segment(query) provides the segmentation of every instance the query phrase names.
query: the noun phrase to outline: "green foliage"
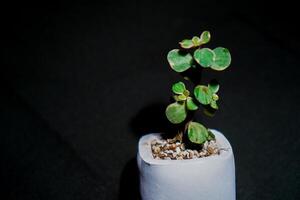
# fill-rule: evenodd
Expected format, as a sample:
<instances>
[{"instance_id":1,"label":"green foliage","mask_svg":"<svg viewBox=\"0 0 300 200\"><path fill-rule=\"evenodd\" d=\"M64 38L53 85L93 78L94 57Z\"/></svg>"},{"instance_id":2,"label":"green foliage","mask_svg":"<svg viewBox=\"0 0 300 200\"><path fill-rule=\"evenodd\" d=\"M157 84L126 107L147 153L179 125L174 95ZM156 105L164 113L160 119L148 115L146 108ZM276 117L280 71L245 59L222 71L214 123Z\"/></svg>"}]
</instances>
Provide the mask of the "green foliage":
<instances>
[{"instance_id":1,"label":"green foliage","mask_svg":"<svg viewBox=\"0 0 300 200\"><path fill-rule=\"evenodd\" d=\"M194 47L194 45L193 41L188 39L185 39L183 40L179 43L181 47L185 49L189 49Z\"/></svg>"},{"instance_id":2,"label":"green foliage","mask_svg":"<svg viewBox=\"0 0 300 200\"><path fill-rule=\"evenodd\" d=\"M187 99L187 97L183 94L177 96L179 101L183 101Z\"/></svg>"},{"instance_id":3,"label":"green foliage","mask_svg":"<svg viewBox=\"0 0 300 200\"><path fill-rule=\"evenodd\" d=\"M188 90L184 90L183 94L187 97L191 94L190 93Z\"/></svg>"},{"instance_id":4,"label":"green foliage","mask_svg":"<svg viewBox=\"0 0 300 200\"><path fill-rule=\"evenodd\" d=\"M188 96L189 98L190 93L186 88L184 83L182 82L177 82L172 85L172 90L175 95L174 94L174 99L177 101L183 101L187 100Z\"/></svg>"},{"instance_id":5,"label":"green foliage","mask_svg":"<svg viewBox=\"0 0 300 200\"><path fill-rule=\"evenodd\" d=\"M190 141L197 144L202 144L206 141L215 139L215 135L208 129L201 124L200 123L191 121L188 124L187 134Z\"/></svg>"},{"instance_id":6,"label":"green foliage","mask_svg":"<svg viewBox=\"0 0 300 200\"><path fill-rule=\"evenodd\" d=\"M177 124L183 122L186 118L188 109L189 110L197 110L198 106L194 103L193 98L189 96L190 92L186 89L185 84L182 82L177 82L172 85L172 91L175 93L174 98L176 102L171 104L167 107L165 112L168 120L173 124Z\"/></svg>"},{"instance_id":7,"label":"green foliage","mask_svg":"<svg viewBox=\"0 0 300 200\"><path fill-rule=\"evenodd\" d=\"M206 105L210 104L212 100L212 96L213 94L211 90L206 86L200 85L199 85L195 87L194 92L195 97L201 104Z\"/></svg>"},{"instance_id":8,"label":"green foliage","mask_svg":"<svg viewBox=\"0 0 300 200\"><path fill-rule=\"evenodd\" d=\"M173 83L172 90L175 94L183 94L185 90L185 86L183 82L179 82L174 84Z\"/></svg>"},{"instance_id":9,"label":"green foliage","mask_svg":"<svg viewBox=\"0 0 300 200\"><path fill-rule=\"evenodd\" d=\"M217 93L219 91L219 87L220 87L218 82L215 80L214 80L210 81L210 83L208 84L208 88L214 93Z\"/></svg>"},{"instance_id":10,"label":"green foliage","mask_svg":"<svg viewBox=\"0 0 300 200\"><path fill-rule=\"evenodd\" d=\"M194 57L195 61L203 67L206 68L211 67L215 56L215 54L211 49L207 48L203 48L201 49L197 49L194 53Z\"/></svg>"},{"instance_id":11,"label":"green foliage","mask_svg":"<svg viewBox=\"0 0 300 200\"><path fill-rule=\"evenodd\" d=\"M201 34L200 39L200 45L205 44L209 42L211 38L210 32L209 31L205 31Z\"/></svg>"},{"instance_id":12,"label":"green foliage","mask_svg":"<svg viewBox=\"0 0 300 200\"><path fill-rule=\"evenodd\" d=\"M216 100L212 100L210 104L211 107L216 110L218 109L218 104L217 106Z\"/></svg>"},{"instance_id":13,"label":"green foliage","mask_svg":"<svg viewBox=\"0 0 300 200\"><path fill-rule=\"evenodd\" d=\"M217 94L213 94L212 99L215 101L219 100L219 96Z\"/></svg>"},{"instance_id":14,"label":"green foliage","mask_svg":"<svg viewBox=\"0 0 300 200\"><path fill-rule=\"evenodd\" d=\"M194 57L195 61L203 67L206 68L210 68L219 71L221 71L225 69L230 65L231 61L231 56L229 51L228 50L228 49L221 47L219 47L212 50L208 48L197 49L194 53Z\"/></svg>"},{"instance_id":15,"label":"green foliage","mask_svg":"<svg viewBox=\"0 0 300 200\"><path fill-rule=\"evenodd\" d=\"M207 141L209 135L208 132L207 128L206 128L201 124L197 122L189 122L188 127L187 134L190 141L197 144L202 144L206 141Z\"/></svg>"},{"instance_id":16,"label":"green foliage","mask_svg":"<svg viewBox=\"0 0 300 200\"><path fill-rule=\"evenodd\" d=\"M208 140L212 140L215 139L215 135L208 129L207 128L208 132Z\"/></svg>"},{"instance_id":17,"label":"green foliage","mask_svg":"<svg viewBox=\"0 0 300 200\"><path fill-rule=\"evenodd\" d=\"M168 61L172 69L176 71L177 72L182 72L188 69L192 66L193 62L193 58L191 54L183 52L178 49L174 49L169 52L167 56Z\"/></svg>"},{"instance_id":18,"label":"green foliage","mask_svg":"<svg viewBox=\"0 0 300 200\"><path fill-rule=\"evenodd\" d=\"M204 113L209 116L213 116L218 108L217 102L219 99L218 93L220 86L216 80L212 80L206 85L202 85L200 84L195 86L192 93L188 90L183 82L178 82L172 85L172 90L174 94L174 98L175 102L168 105L165 112L168 120L174 124L179 124L183 122L187 123L185 132L192 143L198 144L202 144L206 141L216 139L212 132L199 123L191 120L188 114L189 112L193 113L194 111L198 110L200 105L202 105ZM174 71L181 73L191 69L189 68L202 69L211 69L217 71L221 71L227 69L231 63L231 56L229 50L222 47L218 47L214 49L204 48L201 46L207 44L211 39L210 31L205 31L201 33L200 37L195 36L190 39L185 39L179 42L181 49L173 49L168 53L167 58L169 64ZM190 77L185 75L184 79L190 82Z\"/></svg>"},{"instance_id":19,"label":"green foliage","mask_svg":"<svg viewBox=\"0 0 300 200\"><path fill-rule=\"evenodd\" d=\"M192 38L192 42L194 46L195 47L200 46L201 42L201 39L199 37L195 36Z\"/></svg>"},{"instance_id":20,"label":"green foliage","mask_svg":"<svg viewBox=\"0 0 300 200\"><path fill-rule=\"evenodd\" d=\"M193 111L198 109L198 106L196 105L191 97L187 97L187 99L186 104L187 102L186 106L187 104L187 109L190 110L192 110Z\"/></svg>"},{"instance_id":21,"label":"green foliage","mask_svg":"<svg viewBox=\"0 0 300 200\"><path fill-rule=\"evenodd\" d=\"M208 86L201 85L197 85L194 89L194 95L195 97L201 104L206 105L210 105L211 107L212 108L216 110L218 109L217 101L219 100L219 96L215 93L219 91L219 84L213 80L208 85Z\"/></svg>"},{"instance_id":22,"label":"green foliage","mask_svg":"<svg viewBox=\"0 0 300 200\"><path fill-rule=\"evenodd\" d=\"M185 107L185 103L180 103L176 102L171 104L167 107L165 112L167 117L170 122L174 124L178 124L184 121L187 115L186 109Z\"/></svg>"},{"instance_id":23,"label":"green foliage","mask_svg":"<svg viewBox=\"0 0 300 200\"><path fill-rule=\"evenodd\" d=\"M201 35L200 37L196 36L195 36L191 39L185 39L180 42L179 43L181 47L181 48L185 49L189 49L198 47L209 42L210 40L210 32L208 31L204 31Z\"/></svg>"},{"instance_id":24,"label":"green foliage","mask_svg":"<svg viewBox=\"0 0 300 200\"><path fill-rule=\"evenodd\" d=\"M215 55L214 61L211 66L212 69L219 71L221 71L225 69L230 66L231 61L231 57L230 53L228 49L222 47L218 47L213 50Z\"/></svg>"}]
</instances>

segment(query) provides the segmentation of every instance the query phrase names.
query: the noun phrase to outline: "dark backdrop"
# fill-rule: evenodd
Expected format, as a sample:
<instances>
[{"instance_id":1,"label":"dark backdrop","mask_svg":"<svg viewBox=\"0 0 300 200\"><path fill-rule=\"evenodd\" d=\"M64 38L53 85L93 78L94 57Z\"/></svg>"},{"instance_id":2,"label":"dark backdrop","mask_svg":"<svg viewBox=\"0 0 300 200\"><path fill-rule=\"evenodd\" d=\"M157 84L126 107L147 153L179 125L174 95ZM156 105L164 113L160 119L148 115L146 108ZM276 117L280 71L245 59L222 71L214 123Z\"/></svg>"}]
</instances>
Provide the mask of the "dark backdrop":
<instances>
[{"instance_id":1,"label":"dark backdrop","mask_svg":"<svg viewBox=\"0 0 300 200\"><path fill-rule=\"evenodd\" d=\"M65 3L52 1L42 4L24 2L20 4L13 2L1 7L1 27L4 34L1 38L1 102L0 106L1 188L2 199L73 199L138 199L138 183L135 158L139 136L148 132L164 131L168 125L164 115L164 108L169 101L171 84L182 78L168 67L166 55L169 50L178 47L178 41L200 33L204 30L211 30L212 40L210 47L223 46L230 49L233 59L231 67L222 73L210 72L203 74L204 82L212 78L218 78L221 84L220 99L220 110L214 118L199 117L207 126L222 131L230 141L235 152L237 183L237 199L243 200L270 199L299 199L299 143L298 130L300 122L299 110L299 40L297 30L297 14L289 2L281 2L276 5L260 2L200 1L193 2L184 1L136 2L111 3L107 1L95 4L71 2Z\"/></svg>"}]
</instances>

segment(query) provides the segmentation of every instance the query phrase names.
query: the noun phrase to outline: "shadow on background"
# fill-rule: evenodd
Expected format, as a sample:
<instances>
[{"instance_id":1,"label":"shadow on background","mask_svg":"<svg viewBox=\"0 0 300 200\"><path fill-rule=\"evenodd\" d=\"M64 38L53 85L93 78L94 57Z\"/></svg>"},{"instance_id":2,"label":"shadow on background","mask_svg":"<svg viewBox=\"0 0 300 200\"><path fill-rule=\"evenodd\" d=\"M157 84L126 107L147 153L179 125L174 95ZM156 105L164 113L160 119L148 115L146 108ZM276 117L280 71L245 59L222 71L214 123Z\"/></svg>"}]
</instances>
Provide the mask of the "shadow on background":
<instances>
[{"instance_id":1,"label":"shadow on background","mask_svg":"<svg viewBox=\"0 0 300 200\"><path fill-rule=\"evenodd\" d=\"M136 157L130 159L125 166L122 172L120 181L119 200L141 200L141 198L139 190L139 173L137 165Z\"/></svg>"},{"instance_id":2,"label":"shadow on background","mask_svg":"<svg viewBox=\"0 0 300 200\"><path fill-rule=\"evenodd\" d=\"M137 137L139 138L144 135L150 133L164 133L164 136L169 137L177 133L178 130L180 130L180 125L175 125L170 123L167 119L164 113L167 106L167 104L159 103L154 103L143 108L132 118L129 125L132 133Z\"/></svg>"},{"instance_id":3,"label":"shadow on background","mask_svg":"<svg viewBox=\"0 0 300 200\"><path fill-rule=\"evenodd\" d=\"M167 133L164 135L168 135L175 131L175 128L168 122L164 114L167 105L162 103L154 103L143 108L132 118L129 124L129 127L132 133L138 138L146 134L151 133ZM119 200L123 200L127 199L134 200L141 200L139 189L139 171L137 165L136 157L129 159L122 171L120 181L119 196Z\"/></svg>"},{"instance_id":4,"label":"shadow on background","mask_svg":"<svg viewBox=\"0 0 300 200\"><path fill-rule=\"evenodd\" d=\"M0 167L1 178L0 183L4 186L0 188L0 199L61 199L91 199L95 198L100 199L104 199L104 187L102 183L105 183L105 176L99 176L82 157L78 154L76 149L58 132L52 129L48 122L23 99L10 88L1 88L3 96L0 100L0 119L2 123L0 129L1 138L0 142L1 154L1 161L4 163Z\"/></svg>"}]
</instances>

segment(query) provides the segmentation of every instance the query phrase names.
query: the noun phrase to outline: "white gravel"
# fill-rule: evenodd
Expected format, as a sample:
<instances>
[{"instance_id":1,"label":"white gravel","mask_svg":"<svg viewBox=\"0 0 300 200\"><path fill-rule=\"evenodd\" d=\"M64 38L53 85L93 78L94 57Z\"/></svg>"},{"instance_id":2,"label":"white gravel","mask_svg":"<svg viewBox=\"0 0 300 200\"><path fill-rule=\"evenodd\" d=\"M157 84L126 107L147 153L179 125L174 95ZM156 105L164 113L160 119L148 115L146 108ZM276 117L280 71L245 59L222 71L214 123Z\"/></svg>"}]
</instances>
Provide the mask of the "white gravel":
<instances>
[{"instance_id":1,"label":"white gravel","mask_svg":"<svg viewBox=\"0 0 300 200\"><path fill-rule=\"evenodd\" d=\"M160 139L156 139L151 142L151 144L152 154L155 159L174 160L178 160L189 159L205 157L212 155L215 155L220 153L220 149L217 144L215 140L207 141L203 144L203 146L201 150L196 150L186 149L184 143L179 142L174 140L175 139L166 139L168 140Z\"/></svg>"}]
</instances>

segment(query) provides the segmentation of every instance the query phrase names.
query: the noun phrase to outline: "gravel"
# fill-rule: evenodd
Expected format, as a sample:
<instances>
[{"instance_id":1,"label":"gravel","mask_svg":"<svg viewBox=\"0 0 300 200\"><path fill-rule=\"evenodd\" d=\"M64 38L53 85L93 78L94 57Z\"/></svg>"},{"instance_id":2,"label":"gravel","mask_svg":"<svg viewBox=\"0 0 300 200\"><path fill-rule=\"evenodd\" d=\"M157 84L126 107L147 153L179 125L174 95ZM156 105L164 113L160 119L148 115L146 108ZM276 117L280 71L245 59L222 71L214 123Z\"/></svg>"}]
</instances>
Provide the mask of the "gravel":
<instances>
[{"instance_id":1,"label":"gravel","mask_svg":"<svg viewBox=\"0 0 300 200\"><path fill-rule=\"evenodd\" d=\"M187 149L185 148L185 144L174 139L156 139L151 142L151 144L152 154L155 159L168 160L176 160L191 159L205 157L212 155L217 155L220 153L220 149L217 144L215 140L207 141L204 143L201 150L197 150Z\"/></svg>"}]
</instances>

